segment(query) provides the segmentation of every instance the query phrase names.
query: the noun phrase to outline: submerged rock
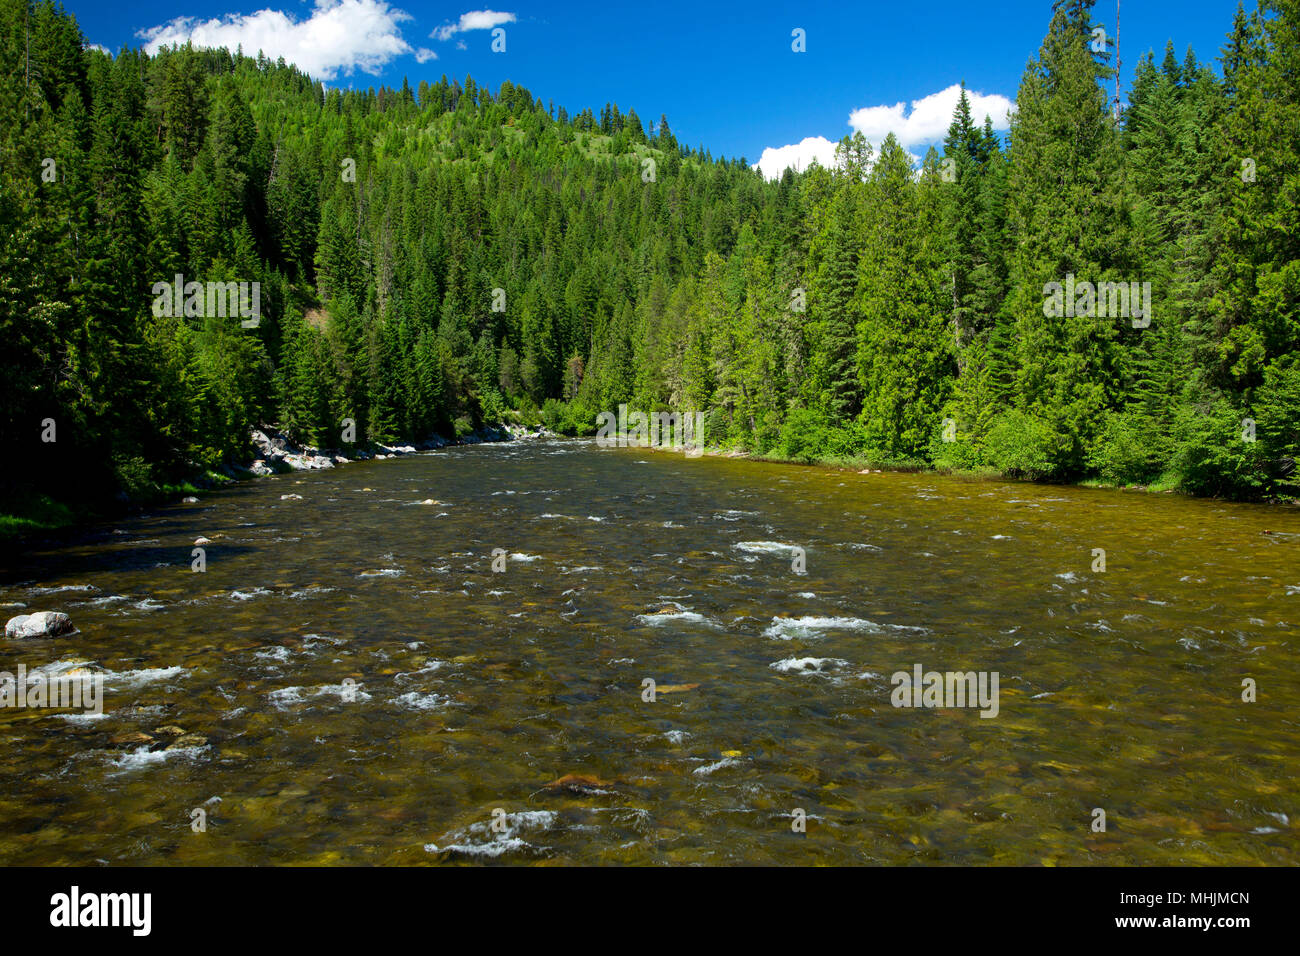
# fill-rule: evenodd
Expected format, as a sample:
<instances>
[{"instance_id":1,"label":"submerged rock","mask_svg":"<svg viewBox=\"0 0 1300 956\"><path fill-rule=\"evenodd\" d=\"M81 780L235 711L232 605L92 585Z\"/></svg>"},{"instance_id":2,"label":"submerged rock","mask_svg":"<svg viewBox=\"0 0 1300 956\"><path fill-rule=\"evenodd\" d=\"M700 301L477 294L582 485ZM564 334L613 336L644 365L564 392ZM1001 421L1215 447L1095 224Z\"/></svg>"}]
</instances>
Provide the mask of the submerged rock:
<instances>
[{"instance_id":1,"label":"submerged rock","mask_svg":"<svg viewBox=\"0 0 1300 956\"><path fill-rule=\"evenodd\" d=\"M147 733L136 731L119 734L109 738L110 744L117 745L138 745L151 743L155 738Z\"/></svg>"},{"instance_id":2,"label":"submerged rock","mask_svg":"<svg viewBox=\"0 0 1300 956\"><path fill-rule=\"evenodd\" d=\"M7 623L5 629L5 638L28 638L53 637L72 632L75 628L67 614L59 612L42 611L13 617Z\"/></svg>"},{"instance_id":3,"label":"submerged rock","mask_svg":"<svg viewBox=\"0 0 1300 956\"><path fill-rule=\"evenodd\" d=\"M677 685L669 684L656 686L655 690L656 694L679 693L694 690L700 687L700 683L688 683Z\"/></svg>"},{"instance_id":4,"label":"submerged rock","mask_svg":"<svg viewBox=\"0 0 1300 956\"><path fill-rule=\"evenodd\" d=\"M616 782L603 780L594 775L569 773L544 785L543 789L555 792L565 792L577 795L588 795L604 793L617 785Z\"/></svg>"}]
</instances>

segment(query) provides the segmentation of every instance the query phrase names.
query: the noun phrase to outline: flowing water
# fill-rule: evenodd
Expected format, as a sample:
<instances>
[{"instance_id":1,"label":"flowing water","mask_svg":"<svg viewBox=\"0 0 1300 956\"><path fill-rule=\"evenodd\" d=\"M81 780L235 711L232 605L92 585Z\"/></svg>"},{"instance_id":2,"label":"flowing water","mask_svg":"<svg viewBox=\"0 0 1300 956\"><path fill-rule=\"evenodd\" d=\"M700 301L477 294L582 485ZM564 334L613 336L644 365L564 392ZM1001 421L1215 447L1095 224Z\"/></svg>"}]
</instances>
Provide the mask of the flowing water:
<instances>
[{"instance_id":1,"label":"flowing water","mask_svg":"<svg viewBox=\"0 0 1300 956\"><path fill-rule=\"evenodd\" d=\"M878 863L1300 864L1294 774L1300 757L1296 625L1300 623L1300 517L1292 510L1175 497L901 474L867 474L595 446L584 440L534 440L464 447L246 483L203 500L112 523L25 554L0 574L4 614L64 610L79 630L60 639L4 640L0 670L86 668L106 675L103 716L27 708L0 709L0 864ZM914 670L998 672L998 714L984 718L977 707L893 707L891 675ZM193 540L207 536L205 573L192 571ZM1257 701L1242 701L1244 679L1255 681Z\"/></svg>"}]
</instances>

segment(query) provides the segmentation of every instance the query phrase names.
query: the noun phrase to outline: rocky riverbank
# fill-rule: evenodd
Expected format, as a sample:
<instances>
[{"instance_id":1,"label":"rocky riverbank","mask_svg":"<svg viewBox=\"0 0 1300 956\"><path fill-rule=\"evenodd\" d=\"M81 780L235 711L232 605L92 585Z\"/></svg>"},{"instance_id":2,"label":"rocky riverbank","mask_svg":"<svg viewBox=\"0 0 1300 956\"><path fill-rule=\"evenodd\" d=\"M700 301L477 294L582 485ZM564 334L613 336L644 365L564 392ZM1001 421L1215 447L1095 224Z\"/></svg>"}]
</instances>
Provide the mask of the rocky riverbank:
<instances>
[{"instance_id":1,"label":"rocky riverbank","mask_svg":"<svg viewBox=\"0 0 1300 956\"><path fill-rule=\"evenodd\" d=\"M245 469L230 469L230 477L236 477L239 470L258 476L330 468L350 462L396 457L426 450L433 450L457 444L473 444L552 437L556 436L540 425L529 428L505 425L496 427L489 426L450 442L437 435L416 444L387 445L378 443L368 448L344 449L322 449L312 446L295 444L289 436L273 429L252 429L250 436L253 459Z\"/></svg>"},{"instance_id":2,"label":"rocky riverbank","mask_svg":"<svg viewBox=\"0 0 1300 956\"><path fill-rule=\"evenodd\" d=\"M297 444L286 434L271 428L253 428L250 433L250 465L226 465L219 471L227 480L332 468L349 462L386 459L450 446L557 437L542 426L527 427L504 425L484 428L451 442L436 435L417 444L386 445L379 443L367 448L339 450ZM27 613L11 618L6 624L5 639L61 636L75 630L68 616L60 612L41 611ZM187 503L198 502L197 498L190 496L183 499ZM195 544L210 543L201 537Z\"/></svg>"}]
</instances>

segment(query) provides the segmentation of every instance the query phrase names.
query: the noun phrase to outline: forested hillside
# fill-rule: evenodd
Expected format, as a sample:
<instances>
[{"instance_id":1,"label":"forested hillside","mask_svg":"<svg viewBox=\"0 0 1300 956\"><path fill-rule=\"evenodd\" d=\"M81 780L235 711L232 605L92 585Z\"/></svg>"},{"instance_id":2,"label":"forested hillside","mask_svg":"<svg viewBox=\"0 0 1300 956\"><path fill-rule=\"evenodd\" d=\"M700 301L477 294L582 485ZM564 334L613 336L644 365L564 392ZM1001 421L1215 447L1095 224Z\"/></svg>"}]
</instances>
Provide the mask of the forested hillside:
<instances>
[{"instance_id":1,"label":"forested hillside","mask_svg":"<svg viewBox=\"0 0 1300 956\"><path fill-rule=\"evenodd\" d=\"M275 422L308 443L338 447L350 418L359 443L453 435L514 416L588 434L605 408L704 410L709 443L788 457L920 463L1043 479L1153 484L1204 494L1255 497L1285 492L1300 444L1300 0L1272 0L1230 22L1218 72L1190 52L1145 58L1118 121L1108 98L1111 53L1095 52L1088 0L1043 6L1051 29L1025 70L1008 139L961 103L944 145L916 163L891 137L876 151L859 136L842 142L837 163L768 182L746 164L677 143L666 119L650 122L612 105L572 115L507 82L493 92L469 79L357 91L327 89L291 66L218 50L104 53L88 48L74 20L48 1L0 0L0 441L5 501L141 493L199 470L246 458L250 425ZM235 318L155 314L153 285L186 280L260 282L261 317L254 329ZM1045 287L1069 281L1151 283L1149 324L1045 308Z\"/></svg>"}]
</instances>

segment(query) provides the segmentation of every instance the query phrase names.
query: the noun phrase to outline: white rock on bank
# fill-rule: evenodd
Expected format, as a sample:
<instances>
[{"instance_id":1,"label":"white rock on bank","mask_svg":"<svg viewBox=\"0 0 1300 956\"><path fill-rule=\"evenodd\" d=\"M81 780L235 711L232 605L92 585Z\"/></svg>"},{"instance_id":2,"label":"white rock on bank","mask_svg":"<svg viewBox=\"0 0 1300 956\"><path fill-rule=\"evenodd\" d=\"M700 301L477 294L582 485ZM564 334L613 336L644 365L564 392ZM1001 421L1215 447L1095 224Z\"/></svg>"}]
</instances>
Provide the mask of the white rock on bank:
<instances>
[{"instance_id":1,"label":"white rock on bank","mask_svg":"<svg viewBox=\"0 0 1300 956\"><path fill-rule=\"evenodd\" d=\"M291 468L295 470L316 470L334 468L334 460L321 455L293 454L286 454L281 460Z\"/></svg>"}]
</instances>

